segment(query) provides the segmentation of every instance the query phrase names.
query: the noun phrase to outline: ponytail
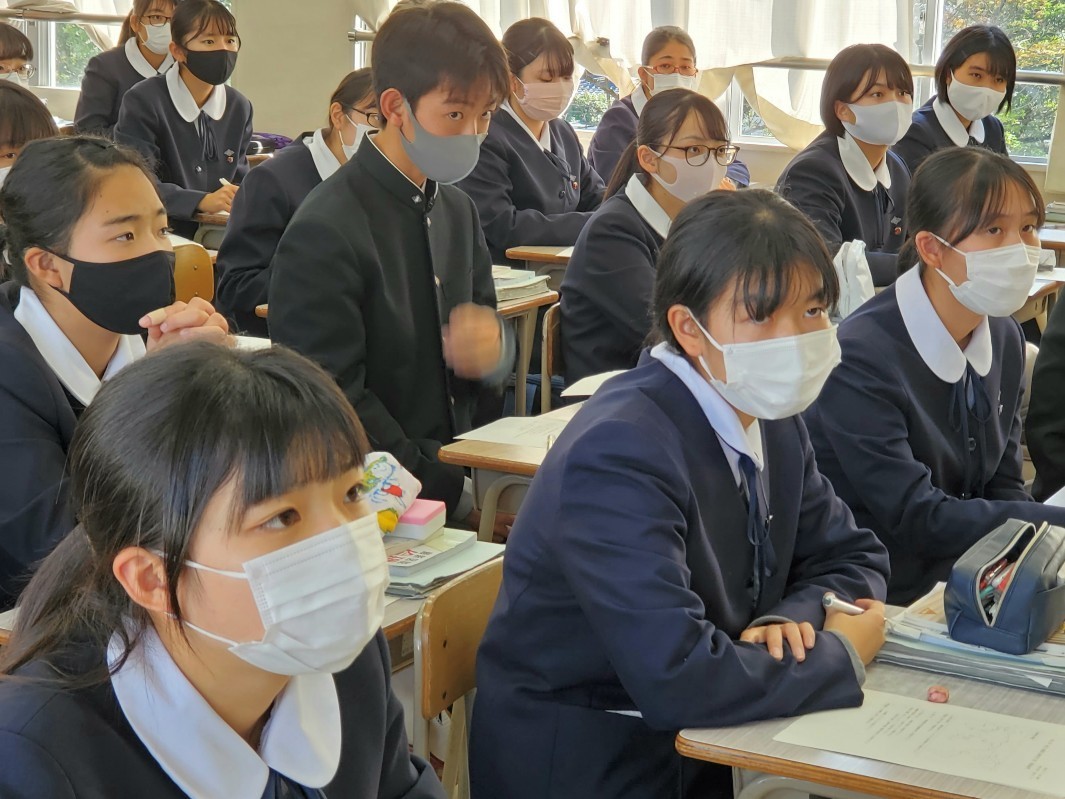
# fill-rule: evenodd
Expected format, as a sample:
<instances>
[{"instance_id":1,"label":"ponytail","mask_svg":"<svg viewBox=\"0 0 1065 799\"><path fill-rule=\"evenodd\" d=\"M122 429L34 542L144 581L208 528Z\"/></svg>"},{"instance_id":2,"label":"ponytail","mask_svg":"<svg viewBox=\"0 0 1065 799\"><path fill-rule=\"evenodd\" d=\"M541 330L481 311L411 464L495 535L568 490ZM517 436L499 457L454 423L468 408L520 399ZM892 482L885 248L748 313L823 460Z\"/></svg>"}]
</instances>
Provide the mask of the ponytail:
<instances>
[{"instance_id":1,"label":"ponytail","mask_svg":"<svg viewBox=\"0 0 1065 799\"><path fill-rule=\"evenodd\" d=\"M624 151L610 179L605 192L604 200L608 199L626 186L632 175L642 173L643 169L639 164L637 152L639 145L638 141L633 140Z\"/></svg>"}]
</instances>

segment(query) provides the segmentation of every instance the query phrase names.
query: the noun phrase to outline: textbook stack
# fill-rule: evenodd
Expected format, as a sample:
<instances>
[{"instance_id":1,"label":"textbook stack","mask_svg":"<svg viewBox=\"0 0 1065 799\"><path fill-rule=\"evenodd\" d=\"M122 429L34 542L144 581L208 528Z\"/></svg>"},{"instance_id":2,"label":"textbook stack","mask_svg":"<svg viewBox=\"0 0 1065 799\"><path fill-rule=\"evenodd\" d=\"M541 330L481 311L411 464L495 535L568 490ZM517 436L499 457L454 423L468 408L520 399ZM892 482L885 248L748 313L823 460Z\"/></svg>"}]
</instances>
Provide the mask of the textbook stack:
<instances>
[{"instance_id":1,"label":"textbook stack","mask_svg":"<svg viewBox=\"0 0 1065 799\"><path fill-rule=\"evenodd\" d=\"M548 284L550 279L548 275L537 275L535 271L514 269L506 266L493 266L493 278L495 286L497 302L511 301L541 294L548 290Z\"/></svg>"},{"instance_id":2,"label":"textbook stack","mask_svg":"<svg viewBox=\"0 0 1065 799\"><path fill-rule=\"evenodd\" d=\"M1065 224L1065 203L1059 202L1051 202L1046 209L1046 222L1049 224L1056 224L1061 225Z\"/></svg>"}]
</instances>

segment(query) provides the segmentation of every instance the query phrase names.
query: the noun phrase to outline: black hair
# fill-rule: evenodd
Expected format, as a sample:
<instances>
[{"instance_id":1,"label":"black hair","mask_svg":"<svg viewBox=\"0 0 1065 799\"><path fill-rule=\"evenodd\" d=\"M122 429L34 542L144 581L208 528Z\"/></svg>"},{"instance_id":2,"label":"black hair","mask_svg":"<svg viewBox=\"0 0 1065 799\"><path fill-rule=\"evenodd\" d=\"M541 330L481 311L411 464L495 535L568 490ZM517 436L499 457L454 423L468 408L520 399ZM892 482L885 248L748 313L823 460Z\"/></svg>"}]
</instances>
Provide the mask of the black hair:
<instances>
[{"instance_id":1,"label":"black hair","mask_svg":"<svg viewBox=\"0 0 1065 799\"><path fill-rule=\"evenodd\" d=\"M41 100L29 90L10 81L0 81L0 145L11 147L22 147L34 140L59 136L59 131L50 112Z\"/></svg>"},{"instance_id":2,"label":"black hair","mask_svg":"<svg viewBox=\"0 0 1065 799\"><path fill-rule=\"evenodd\" d=\"M4 22L0 22L0 59L4 60L11 59L21 59L27 61L32 61L34 54L32 43L26 35L16 27Z\"/></svg>"},{"instance_id":3,"label":"black hair","mask_svg":"<svg viewBox=\"0 0 1065 799\"><path fill-rule=\"evenodd\" d=\"M302 485L333 479L362 464L368 448L363 430L345 395L319 366L283 347L249 352L202 341L173 346L136 362L105 383L78 423L69 453L70 496L79 524L41 564L20 600L20 613L10 643L0 651L0 675L9 675L33 659L60 663L86 648L104 650L113 634L121 637L124 652L113 668L117 672L151 621L146 611L131 601L111 572L115 555L131 546L162 552L169 593L170 611L179 622L182 614L178 588L191 541L213 496L232 480L235 488L230 524L237 525L249 507ZM64 684L80 686L103 683L110 675L103 661L93 672L59 678Z\"/></svg>"},{"instance_id":4,"label":"black hair","mask_svg":"<svg viewBox=\"0 0 1065 799\"><path fill-rule=\"evenodd\" d=\"M160 2L164 5L168 3L175 4L180 0L133 0L132 6L129 13L122 23L119 38L119 43L124 43L135 35L132 25L133 19L139 19L147 15L149 11L155 4Z\"/></svg>"},{"instance_id":5,"label":"black hair","mask_svg":"<svg viewBox=\"0 0 1065 799\"><path fill-rule=\"evenodd\" d=\"M24 286L29 286L29 274L22 256L29 247L37 247L58 253L67 251L72 231L89 206L102 180L115 168L125 166L137 168L155 185L155 179L140 155L134 150L95 136L72 136L36 140L27 145L20 154L0 190L0 251L8 268L8 275Z\"/></svg>"},{"instance_id":6,"label":"black hair","mask_svg":"<svg viewBox=\"0 0 1065 799\"><path fill-rule=\"evenodd\" d=\"M660 26L653 29L645 38L642 46L641 57L641 64L647 66L655 55L672 42L677 42L688 48L694 62L696 58L696 51L694 43L688 32L678 26Z\"/></svg>"},{"instance_id":7,"label":"black hair","mask_svg":"<svg viewBox=\"0 0 1065 799\"><path fill-rule=\"evenodd\" d=\"M753 320L767 319L787 300L805 273L820 282L821 298L827 308L838 302L839 285L831 257L819 232L804 214L770 190L750 189L739 192L716 190L689 203L674 220L657 262L652 308L657 335L675 348L679 347L668 321L668 310L676 304L689 308L702 325L713 305L728 291L733 291L737 304L742 302Z\"/></svg>"},{"instance_id":8,"label":"black hair","mask_svg":"<svg viewBox=\"0 0 1065 799\"><path fill-rule=\"evenodd\" d=\"M605 195L607 199L624 187L633 174L640 174L645 172L639 162L637 151L640 145L649 145L653 151L661 146L670 144L691 114L698 116L704 134L711 140L729 141L729 130L723 115L714 102L703 95L691 90L676 89L652 95L640 115L636 137L625 150L609 182Z\"/></svg>"},{"instance_id":9,"label":"black hair","mask_svg":"<svg viewBox=\"0 0 1065 799\"><path fill-rule=\"evenodd\" d=\"M1010 110L1016 81L1016 55L1009 37L999 27L988 25L975 25L964 28L952 37L942 51L935 67L935 81L938 97L944 102L949 102L946 79L969 58L979 53L987 53L991 75L1005 77L1007 84L1005 96L997 111Z\"/></svg>"},{"instance_id":10,"label":"black hair","mask_svg":"<svg viewBox=\"0 0 1065 799\"><path fill-rule=\"evenodd\" d=\"M856 44L844 48L831 61L825 74L820 101L820 115L826 130L837 136L844 136L845 130L835 111L835 102L850 103L855 96L862 96L874 86L883 71L888 87L894 90L903 89L912 96L914 89L912 74L907 63L898 52L882 44Z\"/></svg>"},{"instance_id":11,"label":"black hair","mask_svg":"<svg viewBox=\"0 0 1065 799\"><path fill-rule=\"evenodd\" d=\"M530 18L516 22L507 29L502 38L502 44L507 55L509 71L516 78L524 68L542 55L546 55L547 67L553 77L571 76L575 67L573 46L557 27L547 20L540 18Z\"/></svg>"},{"instance_id":12,"label":"black hair","mask_svg":"<svg viewBox=\"0 0 1065 799\"><path fill-rule=\"evenodd\" d=\"M509 95L509 72L505 53L488 26L476 13L462 3L443 1L421 6L411 6L392 12L381 26L375 38L371 59L374 87L378 99L389 88L397 89L415 110L420 98L438 88L446 88L459 97L480 86L486 86L497 103Z\"/></svg>"},{"instance_id":13,"label":"black hair","mask_svg":"<svg viewBox=\"0 0 1065 799\"><path fill-rule=\"evenodd\" d=\"M376 98L373 93L372 72L370 68L361 68L348 73L341 81L330 98L330 106L335 103L339 103L346 113L356 108L358 104L370 96L376 104ZM331 120L327 125L331 124Z\"/></svg>"},{"instance_id":14,"label":"black hair","mask_svg":"<svg viewBox=\"0 0 1065 799\"><path fill-rule=\"evenodd\" d=\"M176 5L171 24L172 40L184 49L187 43L208 31L213 27L223 36L239 36L235 16L217 0L183 0Z\"/></svg>"},{"instance_id":15,"label":"black hair","mask_svg":"<svg viewBox=\"0 0 1065 799\"><path fill-rule=\"evenodd\" d=\"M981 147L949 147L937 151L923 161L913 176L907 195L905 222L908 238L899 252L898 261L901 271L921 262L914 238L921 231L930 232L955 245L989 223L1002 211L1011 187L1018 187L1031 197L1039 228L1045 223L1045 207L1040 190L1028 172L1010 158Z\"/></svg>"}]
</instances>

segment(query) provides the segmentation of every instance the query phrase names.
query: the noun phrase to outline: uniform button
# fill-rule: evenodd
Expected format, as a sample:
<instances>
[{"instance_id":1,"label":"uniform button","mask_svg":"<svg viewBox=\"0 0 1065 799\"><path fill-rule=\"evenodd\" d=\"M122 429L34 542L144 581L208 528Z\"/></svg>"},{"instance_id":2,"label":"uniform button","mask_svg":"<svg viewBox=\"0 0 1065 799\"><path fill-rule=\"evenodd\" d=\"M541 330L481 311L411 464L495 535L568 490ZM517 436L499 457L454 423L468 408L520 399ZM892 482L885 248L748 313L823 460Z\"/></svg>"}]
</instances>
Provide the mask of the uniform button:
<instances>
[{"instance_id":1,"label":"uniform button","mask_svg":"<svg viewBox=\"0 0 1065 799\"><path fill-rule=\"evenodd\" d=\"M564 191L560 191L558 196L559 196L560 199L564 199L565 197L565 191L563 190Z\"/></svg>"},{"instance_id":2,"label":"uniform button","mask_svg":"<svg viewBox=\"0 0 1065 799\"><path fill-rule=\"evenodd\" d=\"M204 169L200 166L196 166L195 168L195 172L197 173L201 173L203 170Z\"/></svg>"}]
</instances>

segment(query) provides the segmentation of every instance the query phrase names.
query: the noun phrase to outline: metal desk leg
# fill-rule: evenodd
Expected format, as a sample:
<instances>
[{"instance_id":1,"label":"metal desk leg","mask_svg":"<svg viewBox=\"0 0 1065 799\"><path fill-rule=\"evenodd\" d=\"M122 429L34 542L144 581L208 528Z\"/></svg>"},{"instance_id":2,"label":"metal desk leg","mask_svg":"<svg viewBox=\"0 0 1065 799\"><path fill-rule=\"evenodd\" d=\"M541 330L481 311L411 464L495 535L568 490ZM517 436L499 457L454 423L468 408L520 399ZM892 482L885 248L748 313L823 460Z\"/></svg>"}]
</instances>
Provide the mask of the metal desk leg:
<instances>
[{"instance_id":1,"label":"metal desk leg","mask_svg":"<svg viewBox=\"0 0 1065 799\"><path fill-rule=\"evenodd\" d=\"M531 478L515 475L504 475L495 480L486 491L481 508L481 516L478 534L478 541L492 541L495 524L495 519L500 497L506 489L514 487L521 487L525 490L531 483Z\"/></svg>"},{"instance_id":2,"label":"metal desk leg","mask_svg":"<svg viewBox=\"0 0 1065 799\"><path fill-rule=\"evenodd\" d=\"M515 416L525 416L527 412L527 383L529 371L529 364L533 350L535 329L538 308L523 312L514 318L517 341L517 363L515 369Z\"/></svg>"},{"instance_id":3,"label":"metal desk leg","mask_svg":"<svg viewBox=\"0 0 1065 799\"><path fill-rule=\"evenodd\" d=\"M837 788L817 785L817 784L787 777L768 775L761 775L748 782L741 789L736 791L736 799L794 799L815 796L831 799L874 799L868 795ZM740 772L737 768L733 772ZM751 772L744 772L745 776Z\"/></svg>"}]
</instances>

